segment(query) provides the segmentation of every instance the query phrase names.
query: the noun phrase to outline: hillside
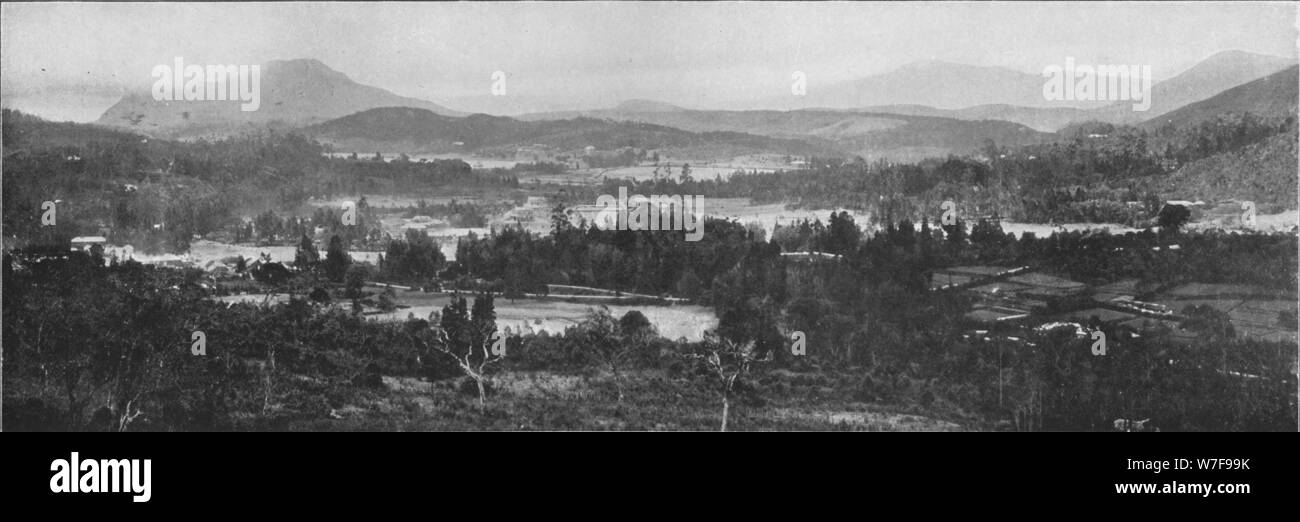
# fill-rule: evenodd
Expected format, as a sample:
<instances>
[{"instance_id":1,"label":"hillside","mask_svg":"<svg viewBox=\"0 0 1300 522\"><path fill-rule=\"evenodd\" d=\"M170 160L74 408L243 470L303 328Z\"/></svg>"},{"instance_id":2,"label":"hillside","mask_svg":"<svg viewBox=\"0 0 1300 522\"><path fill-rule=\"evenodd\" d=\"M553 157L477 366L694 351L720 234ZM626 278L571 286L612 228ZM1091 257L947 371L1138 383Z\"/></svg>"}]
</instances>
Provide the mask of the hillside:
<instances>
[{"instance_id":1,"label":"hillside","mask_svg":"<svg viewBox=\"0 0 1300 522\"><path fill-rule=\"evenodd\" d=\"M148 91L127 95L103 114L98 123L161 137L216 137L262 127L288 128L308 125L378 107L403 106L423 109L446 115L463 115L455 111L428 101L400 96L386 90L357 83L345 75L316 60L301 59L269 62L261 67L261 102L257 111L240 111L239 102L227 101L156 101Z\"/></svg>"},{"instance_id":2,"label":"hillside","mask_svg":"<svg viewBox=\"0 0 1300 522\"><path fill-rule=\"evenodd\" d=\"M1169 199L1220 201L1231 199L1254 201L1258 206L1261 213L1296 209L1298 176L1297 163L1297 135L1293 126L1291 132L1274 135L1259 143L1192 162L1167 175L1155 176L1136 180L1135 185L1145 190L1153 190ZM1265 205L1276 207L1269 210Z\"/></svg>"},{"instance_id":3,"label":"hillside","mask_svg":"<svg viewBox=\"0 0 1300 522\"><path fill-rule=\"evenodd\" d=\"M868 107L862 110L867 112L949 118L971 121L986 120L996 120L1017 123L1041 132L1054 132L1071 123L1079 121L1090 113L1086 110L1068 107L1050 108L1030 107L1002 104L988 104L953 110L947 110L921 105L895 105Z\"/></svg>"},{"instance_id":4,"label":"hillside","mask_svg":"<svg viewBox=\"0 0 1300 522\"><path fill-rule=\"evenodd\" d=\"M528 115L522 119L537 121L573 115L667 126L697 132L719 131L752 133L776 138L824 140L847 152L870 159L885 158L896 161L912 161L927 157L969 153L984 146L988 138L1001 145L1020 145L1043 142L1051 136L1018 124L1002 121L972 121L920 115L824 109L785 111L714 111L680 110L669 112L629 112L615 108L577 113L548 113Z\"/></svg>"},{"instance_id":5,"label":"hillside","mask_svg":"<svg viewBox=\"0 0 1300 522\"><path fill-rule=\"evenodd\" d=\"M529 121L478 114L462 118L449 117L418 109L398 108L380 108L362 112L304 128L305 133L343 149L369 151L376 150L419 153L476 152L503 155L513 154L516 147L540 145L565 151L578 151L590 145L604 151L627 146L648 149L673 149L714 150L720 155L759 153L842 156L841 152L820 140L777 138L739 132L722 131L694 132L656 124L605 120L583 117L559 120Z\"/></svg>"},{"instance_id":6,"label":"hillside","mask_svg":"<svg viewBox=\"0 0 1300 522\"><path fill-rule=\"evenodd\" d=\"M144 138L141 135L105 126L65 122L53 122L15 110L3 109L3 143L5 155L29 148L48 150L64 147L81 146L92 143L109 144L122 144L136 142Z\"/></svg>"},{"instance_id":7,"label":"hillside","mask_svg":"<svg viewBox=\"0 0 1300 522\"><path fill-rule=\"evenodd\" d=\"M1168 125L1181 127L1210 119L1229 112L1252 113L1264 116L1280 116L1288 114L1295 115L1297 108L1297 98L1300 94L1300 67L1292 66L1286 69L1256 80L1227 90L1207 99L1191 104L1169 113L1143 122L1140 127L1151 130Z\"/></svg>"}]
</instances>

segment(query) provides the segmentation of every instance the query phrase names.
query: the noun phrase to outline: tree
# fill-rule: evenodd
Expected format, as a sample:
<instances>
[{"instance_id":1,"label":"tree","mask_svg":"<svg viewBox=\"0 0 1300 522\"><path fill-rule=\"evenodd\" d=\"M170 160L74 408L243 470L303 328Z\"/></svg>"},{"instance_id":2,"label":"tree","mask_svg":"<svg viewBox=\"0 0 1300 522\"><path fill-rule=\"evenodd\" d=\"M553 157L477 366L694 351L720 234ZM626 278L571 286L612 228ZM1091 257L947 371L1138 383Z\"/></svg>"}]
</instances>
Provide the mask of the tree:
<instances>
[{"instance_id":1,"label":"tree","mask_svg":"<svg viewBox=\"0 0 1300 522\"><path fill-rule=\"evenodd\" d=\"M330 301L330 296L328 291L320 287L315 287L309 295L309 299L314 302L324 304L328 304Z\"/></svg>"},{"instance_id":2,"label":"tree","mask_svg":"<svg viewBox=\"0 0 1300 522\"><path fill-rule=\"evenodd\" d=\"M418 280L434 277L445 262L445 258L436 243L423 232L414 229L405 231L404 239L394 239L389 242L384 260L383 272L386 276L402 279L414 279Z\"/></svg>"},{"instance_id":3,"label":"tree","mask_svg":"<svg viewBox=\"0 0 1300 522\"><path fill-rule=\"evenodd\" d=\"M478 391L478 404L481 413L485 409L486 389L489 379L487 372L489 365L500 362L504 359L504 352L494 352L495 317L491 293L475 297L474 312L472 318L467 312L467 303L463 296L453 295L450 303L444 307L440 319L440 328L432 345L433 349L453 358L463 373L476 383Z\"/></svg>"},{"instance_id":4,"label":"tree","mask_svg":"<svg viewBox=\"0 0 1300 522\"><path fill-rule=\"evenodd\" d=\"M319 253L316 249L310 237L303 233L300 244L295 254L294 266L300 270L308 270L315 266L319 260Z\"/></svg>"},{"instance_id":5,"label":"tree","mask_svg":"<svg viewBox=\"0 0 1300 522\"><path fill-rule=\"evenodd\" d=\"M633 337L647 335L656 335L655 327L643 313L638 310L629 310L619 321L619 329L625 335Z\"/></svg>"},{"instance_id":6,"label":"tree","mask_svg":"<svg viewBox=\"0 0 1300 522\"><path fill-rule=\"evenodd\" d=\"M325 263L326 276L332 281L337 282L343 282L345 276L351 261L349 254L347 253L339 236L335 235L331 237L328 248Z\"/></svg>"},{"instance_id":7,"label":"tree","mask_svg":"<svg viewBox=\"0 0 1300 522\"><path fill-rule=\"evenodd\" d=\"M494 298L492 292L486 292L475 297L471 310L470 318L471 328L471 342L477 345L489 342L497 331L494 304Z\"/></svg>"},{"instance_id":8,"label":"tree","mask_svg":"<svg viewBox=\"0 0 1300 522\"><path fill-rule=\"evenodd\" d=\"M716 331L708 331L698 351L687 355L703 362L712 378L716 379L717 388L721 396L723 405L720 431L727 431L731 400L737 388L737 382L744 379L750 372L754 365L772 360L772 351L760 355L753 341L738 343L717 335Z\"/></svg>"},{"instance_id":9,"label":"tree","mask_svg":"<svg viewBox=\"0 0 1300 522\"><path fill-rule=\"evenodd\" d=\"M105 265L104 258L104 249L102 245L98 244L95 244L90 247L89 253L93 263L97 267Z\"/></svg>"},{"instance_id":10,"label":"tree","mask_svg":"<svg viewBox=\"0 0 1300 522\"><path fill-rule=\"evenodd\" d=\"M354 265L348 269L346 276L345 289L345 297L352 299L361 299L364 285L369 272L363 265Z\"/></svg>"},{"instance_id":11,"label":"tree","mask_svg":"<svg viewBox=\"0 0 1300 522\"><path fill-rule=\"evenodd\" d=\"M573 228L563 204L558 204L552 209L550 218L552 225L552 235L558 239L566 231Z\"/></svg>"},{"instance_id":12,"label":"tree","mask_svg":"<svg viewBox=\"0 0 1300 522\"><path fill-rule=\"evenodd\" d=\"M856 248L860 237L860 231L855 224L852 216L846 210L839 213L831 213L830 221L823 247L825 251L838 254L849 254Z\"/></svg>"},{"instance_id":13,"label":"tree","mask_svg":"<svg viewBox=\"0 0 1300 522\"><path fill-rule=\"evenodd\" d=\"M1191 214L1190 210L1186 207L1182 205L1166 204L1160 211L1157 217L1157 225L1161 228L1161 232L1166 232L1174 234L1190 220Z\"/></svg>"},{"instance_id":14,"label":"tree","mask_svg":"<svg viewBox=\"0 0 1300 522\"><path fill-rule=\"evenodd\" d=\"M391 312L397 309L396 296L393 289L390 285L381 293L378 299L378 307L385 312Z\"/></svg>"},{"instance_id":15,"label":"tree","mask_svg":"<svg viewBox=\"0 0 1300 522\"><path fill-rule=\"evenodd\" d=\"M965 242L966 238L966 231L965 224L959 217L953 225L941 225L951 245L958 247L962 246Z\"/></svg>"},{"instance_id":16,"label":"tree","mask_svg":"<svg viewBox=\"0 0 1300 522\"><path fill-rule=\"evenodd\" d=\"M277 262L264 262L250 271L255 280L272 286L278 286L288 281L292 278L292 272L282 264Z\"/></svg>"}]
</instances>

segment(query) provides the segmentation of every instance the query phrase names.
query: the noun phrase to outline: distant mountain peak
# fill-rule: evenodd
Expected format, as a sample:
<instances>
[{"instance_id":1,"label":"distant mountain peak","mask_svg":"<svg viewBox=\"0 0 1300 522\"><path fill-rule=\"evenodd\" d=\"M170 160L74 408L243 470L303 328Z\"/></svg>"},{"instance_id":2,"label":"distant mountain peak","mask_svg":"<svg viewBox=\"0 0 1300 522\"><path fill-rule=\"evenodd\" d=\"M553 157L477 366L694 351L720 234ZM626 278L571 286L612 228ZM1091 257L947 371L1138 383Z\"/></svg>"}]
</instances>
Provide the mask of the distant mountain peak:
<instances>
[{"instance_id":1,"label":"distant mountain peak","mask_svg":"<svg viewBox=\"0 0 1300 522\"><path fill-rule=\"evenodd\" d=\"M401 96L381 88L359 83L313 57L268 61L261 66L260 110L246 112L239 110L237 104L218 101L155 101L147 89L130 93L106 111L99 121L103 124L127 127L137 131L172 137L229 135L247 129L249 125L291 127L307 125L375 108L388 107L404 107L429 110L434 113L457 117L463 114L429 101Z\"/></svg>"},{"instance_id":2,"label":"distant mountain peak","mask_svg":"<svg viewBox=\"0 0 1300 522\"><path fill-rule=\"evenodd\" d=\"M1238 50L1228 50L1216 53L1202 60L1186 70L1180 75L1187 75L1197 80L1203 80L1203 75L1216 76L1235 73L1239 76L1243 75L1248 76L1252 79L1258 78L1285 68L1296 63L1296 59L1279 56L1262 54Z\"/></svg>"},{"instance_id":3,"label":"distant mountain peak","mask_svg":"<svg viewBox=\"0 0 1300 522\"><path fill-rule=\"evenodd\" d=\"M644 99L630 99L622 102L617 105L613 110L624 112L681 112L687 110L681 107L664 102Z\"/></svg>"},{"instance_id":4,"label":"distant mountain peak","mask_svg":"<svg viewBox=\"0 0 1300 522\"><path fill-rule=\"evenodd\" d=\"M295 58L291 59L280 59L267 61L265 65L269 67L276 66L316 68L330 70L332 71L333 69L319 60L314 58Z\"/></svg>"},{"instance_id":5,"label":"distant mountain peak","mask_svg":"<svg viewBox=\"0 0 1300 522\"><path fill-rule=\"evenodd\" d=\"M898 69L920 69L940 67L977 67L973 65L957 63L934 58L930 59L925 59L906 63L898 67Z\"/></svg>"},{"instance_id":6,"label":"distant mountain peak","mask_svg":"<svg viewBox=\"0 0 1300 522\"><path fill-rule=\"evenodd\" d=\"M1024 74L1005 67L977 65L954 62L938 59L928 59L907 63L895 69L895 72L937 72L966 74L972 72L995 72Z\"/></svg>"},{"instance_id":7,"label":"distant mountain peak","mask_svg":"<svg viewBox=\"0 0 1300 522\"><path fill-rule=\"evenodd\" d=\"M1242 58L1251 59L1285 61L1289 60L1286 57L1257 53L1241 50L1232 49L1234 50L1226 50L1217 52L1205 58L1202 62L1215 61L1226 61L1244 59Z\"/></svg>"},{"instance_id":8,"label":"distant mountain peak","mask_svg":"<svg viewBox=\"0 0 1300 522\"><path fill-rule=\"evenodd\" d=\"M1046 100L1042 94L1043 78L1039 75L1031 74L1000 66L974 65L932 59L908 63L889 71L820 87L799 101L799 107L854 108L891 105L921 105L936 108L953 110L991 104L1044 107L1051 108L1067 106L1059 101ZM1106 102L1070 101L1068 106L1087 107L1102 106ZM789 100L778 100L778 104L789 104Z\"/></svg>"},{"instance_id":9,"label":"distant mountain peak","mask_svg":"<svg viewBox=\"0 0 1300 522\"><path fill-rule=\"evenodd\" d=\"M263 66L263 73L270 75L280 75L300 77L314 81L352 81L347 75L330 67L317 59L309 58L300 58L302 59L273 60L266 62Z\"/></svg>"}]
</instances>

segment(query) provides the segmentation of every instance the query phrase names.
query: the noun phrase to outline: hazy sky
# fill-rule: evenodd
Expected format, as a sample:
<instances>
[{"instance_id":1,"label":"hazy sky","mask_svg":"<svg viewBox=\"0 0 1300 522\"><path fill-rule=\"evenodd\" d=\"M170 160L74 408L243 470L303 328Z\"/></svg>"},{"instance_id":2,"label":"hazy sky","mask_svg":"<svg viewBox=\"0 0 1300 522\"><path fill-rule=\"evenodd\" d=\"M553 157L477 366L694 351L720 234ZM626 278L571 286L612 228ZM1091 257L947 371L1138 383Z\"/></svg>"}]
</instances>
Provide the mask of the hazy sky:
<instances>
[{"instance_id":1,"label":"hazy sky","mask_svg":"<svg viewBox=\"0 0 1300 522\"><path fill-rule=\"evenodd\" d=\"M189 64L258 64L274 59L315 58L365 84L467 110L510 114L512 105L544 101L556 108L597 107L632 98L658 99L693 107L719 106L788 93L793 70L807 74L809 88L885 71L910 62L933 59L977 65L1002 66L1034 74L1071 56L1079 63L1152 65L1157 79L1172 75L1215 52L1234 49L1294 58L1297 44L1297 5L1285 3L1208 2L1137 4L1115 2L1037 3L651 3L574 2L570 3L397 3L75 4L0 4L0 91L7 105L71 119L94 120L127 86L148 87L152 67L182 55ZM507 72L507 99L489 97L493 71Z\"/></svg>"}]
</instances>

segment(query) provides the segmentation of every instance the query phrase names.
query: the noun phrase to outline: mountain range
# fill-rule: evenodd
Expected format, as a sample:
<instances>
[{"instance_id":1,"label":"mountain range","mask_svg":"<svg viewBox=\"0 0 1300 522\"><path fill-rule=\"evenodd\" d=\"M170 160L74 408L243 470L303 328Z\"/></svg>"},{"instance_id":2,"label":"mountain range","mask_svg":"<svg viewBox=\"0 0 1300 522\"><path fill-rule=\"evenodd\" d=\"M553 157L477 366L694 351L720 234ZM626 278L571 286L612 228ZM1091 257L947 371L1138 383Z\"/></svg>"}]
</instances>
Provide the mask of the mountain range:
<instances>
[{"instance_id":1,"label":"mountain range","mask_svg":"<svg viewBox=\"0 0 1300 522\"><path fill-rule=\"evenodd\" d=\"M1136 112L1129 101L1050 101L1043 96L1044 77L997 67L982 67L933 61L907 65L890 72L832 85L820 90L810 88L807 96L799 98L787 96L765 100L763 104L787 108L818 108L845 109L969 120L994 119L1019 123L1043 132L1053 132L1073 123L1088 121L1134 124L1217 94L1225 90L1282 70L1296 63L1296 59L1238 51L1223 51L1210 56L1171 78L1153 83L1150 109Z\"/></svg>"},{"instance_id":2,"label":"mountain range","mask_svg":"<svg viewBox=\"0 0 1300 522\"><path fill-rule=\"evenodd\" d=\"M783 96L764 101L764 105L787 109L804 108L866 108L891 105L922 105L942 110L955 110L982 105L1010 105L1045 108L1060 108L1064 102L1075 108L1092 108L1104 106L1105 102L1087 101L1055 102L1044 99L1042 94L1044 81L1042 76L1000 67L977 66L939 61L925 61L907 64L891 71L821 87L810 85L803 96Z\"/></svg>"},{"instance_id":3,"label":"mountain range","mask_svg":"<svg viewBox=\"0 0 1300 522\"><path fill-rule=\"evenodd\" d=\"M1252 113L1264 115L1283 114L1297 114L1297 100L1300 95L1300 66L1293 66L1250 82L1226 90L1213 96L1187 105L1142 123L1140 127L1152 129L1165 125L1181 127L1218 116L1230 112Z\"/></svg>"},{"instance_id":4,"label":"mountain range","mask_svg":"<svg viewBox=\"0 0 1300 522\"><path fill-rule=\"evenodd\" d=\"M656 100L629 100L607 109L536 113L511 118L466 114L429 101L400 96L381 88L363 85L313 59L273 61L263 65L261 108L255 112L240 112L237 102L157 102L147 93L128 94L102 115L98 123L155 136L175 138L215 137L257 128L299 128L339 144L365 145L364 149L443 151L456 147L497 147L551 143L581 146L610 142L601 132L612 132L619 144L653 148L657 143L696 144L711 140L732 149L739 139L746 147L814 150L906 161L928 156L970 152L990 141L1009 146L1049 141L1057 130L1086 121L1152 126L1159 122L1193 120L1199 112L1213 114L1227 110L1276 111L1294 101L1295 59L1225 50L1152 87L1150 111L1132 111L1132 102L1086 102L1063 106L1043 98L1043 77L1006 69L929 61L822 89L810 89L807 98L784 110L693 110ZM407 113L391 110L398 107L421 110Z\"/></svg>"}]
</instances>

